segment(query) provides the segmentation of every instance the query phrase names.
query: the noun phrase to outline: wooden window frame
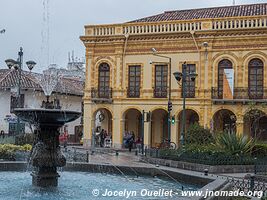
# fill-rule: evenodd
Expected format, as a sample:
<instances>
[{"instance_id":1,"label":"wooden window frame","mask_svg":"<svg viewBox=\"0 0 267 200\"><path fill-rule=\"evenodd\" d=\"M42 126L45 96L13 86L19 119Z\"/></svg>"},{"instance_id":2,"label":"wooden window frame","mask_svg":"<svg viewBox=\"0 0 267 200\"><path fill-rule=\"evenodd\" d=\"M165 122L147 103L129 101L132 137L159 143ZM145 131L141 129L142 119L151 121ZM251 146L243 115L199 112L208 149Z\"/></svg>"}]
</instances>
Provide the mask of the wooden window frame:
<instances>
[{"instance_id":1,"label":"wooden window frame","mask_svg":"<svg viewBox=\"0 0 267 200\"><path fill-rule=\"evenodd\" d=\"M264 82L264 64L262 60L257 58L253 58L255 59L251 59L248 64L248 90L249 98L252 99L262 99L264 95L264 88L263 90ZM251 80L253 75L254 77L255 75L255 80ZM255 84L252 85L252 81L255 81ZM261 70L261 73L257 72ZM261 74L261 80L260 78L259 74L260 76ZM261 84L257 84L260 82L261 82ZM254 71L254 73L251 72Z\"/></svg>"},{"instance_id":2,"label":"wooden window frame","mask_svg":"<svg viewBox=\"0 0 267 200\"><path fill-rule=\"evenodd\" d=\"M185 86L185 97L188 98L194 98L195 96L195 89L196 85L195 81L196 80L192 81L190 76L188 76L186 77ZM196 64L187 64L186 73L189 74L193 72L194 73L196 73ZM191 68L192 68L194 67L194 68L192 71Z\"/></svg>"},{"instance_id":3,"label":"wooden window frame","mask_svg":"<svg viewBox=\"0 0 267 200\"><path fill-rule=\"evenodd\" d=\"M110 96L110 68L109 64L105 63L101 63L99 67L98 74L98 94L99 98L109 98ZM102 82L102 78L104 79Z\"/></svg>"},{"instance_id":4,"label":"wooden window frame","mask_svg":"<svg viewBox=\"0 0 267 200\"><path fill-rule=\"evenodd\" d=\"M128 89L127 96L130 98L139 98L140 96L141 78L141 65L129 65L128 68ZM131 75L132 72L135 74L133 75ZM130 70L134 69L134 71L133 71ZM133 85L131 84L132 82L133 84Z\"/></svg>"},{"instance_id":5,"label":"wooden window frame","mask_svg":"<svg viewBox=\"0 0 267 200\"><path fill-rule=\"evenodd\" d=\"M167 98L168 80L168 65L165 65L161 64L159 65L155 65L155 70L154 91L154 97L157 98Z\"/></svg>"}]
</instances>

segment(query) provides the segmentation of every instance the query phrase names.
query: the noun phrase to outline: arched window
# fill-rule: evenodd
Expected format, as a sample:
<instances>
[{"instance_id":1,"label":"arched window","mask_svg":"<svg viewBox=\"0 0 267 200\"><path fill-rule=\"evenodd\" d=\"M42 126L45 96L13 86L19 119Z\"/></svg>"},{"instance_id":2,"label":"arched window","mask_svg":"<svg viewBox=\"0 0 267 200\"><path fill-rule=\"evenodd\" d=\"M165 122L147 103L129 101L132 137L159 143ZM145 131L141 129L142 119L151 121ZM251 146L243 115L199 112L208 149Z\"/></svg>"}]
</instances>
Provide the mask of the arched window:
<instances>
[{"instance_id":1,"label":"arched window","mask_svg":"<svg viewBox=\"0 0 267 200\"><path fill-rule=\"evenodd\" d=\"M233 68L232 63L232 62L227 59L223 59L225 60L221 60L218 65L218 98L221 99L223 98L223 86L224 82L223 84L224 76L224 69L231 69Z\"/></svg>"},{"instance_id":2,"label":"arched window","mask_svg":"<svg viewBox=\"0 0 267 200\"><path fill-rule=\"evenodd\" d=\"M109 98L110 96L110 66L106 63L101 63L99 67L99 72L98 83L98 87L99 97L102 98Z\"/></svg>"},{"instance_id":3,"label":"arched window","mask_svg":"<svg viewBox=\"0 0 267 200\"><path fill-rule=\"evenodd\" d=\"M256 58L249 61L248 67L249 71L248 72L248 83L249 91L248 89L250 99L259 99L263 98L263 63L260 59Z\"/></svg>"}]
</instances>

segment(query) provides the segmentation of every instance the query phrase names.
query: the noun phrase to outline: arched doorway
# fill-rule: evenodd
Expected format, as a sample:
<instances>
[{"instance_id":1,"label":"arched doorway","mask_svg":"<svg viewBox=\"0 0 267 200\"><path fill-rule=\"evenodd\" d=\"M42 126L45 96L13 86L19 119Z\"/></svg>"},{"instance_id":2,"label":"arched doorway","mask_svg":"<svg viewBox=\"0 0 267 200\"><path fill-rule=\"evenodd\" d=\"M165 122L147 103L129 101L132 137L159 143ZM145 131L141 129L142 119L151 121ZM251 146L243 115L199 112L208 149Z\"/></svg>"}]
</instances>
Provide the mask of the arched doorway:
<instances>
[{"instance_id":1,"label":"arched doorway","mask_svg":"<svg viewBox=\"0 0 267 200\"><path fill-rule=\"evenodd\" d=\"M188 128L192 125L196 123L199 123L199 116L197 112L191 109L186 109L185 127L185 133L187 132ZM183 113L183 111L181 111L178 115L178 119L179 125L178 129L179 137L180 139L182 126L183 121L182 117Z\"/></svg>"},{"instance_id":2,"label":"arched doorway","mask_svg":"<svg viewBox=\"0 0 267 200\"><path fill-rule=\"evenodd\" d=\"M162 143L164 139L168 139L168 114L166 110L162 109L157 109L152 112L151 123L151 147L159 147L161 143Z\"/></svg>"},{"instance_id":3,"label":"arched doorway","mask_svg":"<svg viewBox=\"0 0 267 200\"><path fill-rule=\"evenodd\" d=\"M246 113L244 117L244 134L251 137L259 140L260 141L267 141L267 115L263 112L259 110L255 109Z\"/></svg>"},{"instance_id":4,"label":"arched doorway","mask_svg":"<svg viewBox=\"0 0 267 200\"><path fill-rule=\"evenodd\" d=\"M123 115L124 123L123 131L124 135L129 132L134 133L136 140L139 137L141 137L141 115L142 115L140 111L136 109L132 108L126 110Z\"/></svg>"},{"instance_id":5,"label":"arched doorway","mask_svg":"<svg viewBox=\"0 0 267 200\"><path fill-rule=\"evenodd\" d=\"M212 121L213 121L212 130L215 132L223 132L232 133L236 133L236 119L237 119L235 114L231 111L226 109L224 109L217 111L214 115Z\"/></svg>"},{"instance_id":6,"label":"arched doorway","mask_svg":"<svg viewBox=\"0 0 267 200\"><path fill-rule=\"evenodd\" d=\"M95 136L95 141L94 141L96 146L100 146L103 147L104 145L102 140L102 144L100 144L101 135L104 130L104 139L109 138L107 139L111 139L112 142L113 127L112 118L112 114L108 109L104 108L101 108L96 111L95 112L93 116L94 118L93 125Z\"/></svg>"}]
</instances>

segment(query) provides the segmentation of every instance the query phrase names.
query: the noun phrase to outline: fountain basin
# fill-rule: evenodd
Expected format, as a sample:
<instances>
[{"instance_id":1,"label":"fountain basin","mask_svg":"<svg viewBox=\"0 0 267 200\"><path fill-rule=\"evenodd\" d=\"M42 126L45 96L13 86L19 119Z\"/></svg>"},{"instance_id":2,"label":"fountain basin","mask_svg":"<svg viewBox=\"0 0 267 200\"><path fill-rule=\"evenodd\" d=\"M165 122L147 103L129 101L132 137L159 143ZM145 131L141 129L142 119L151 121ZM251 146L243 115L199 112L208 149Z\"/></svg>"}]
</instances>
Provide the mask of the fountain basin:
<instances>
[{"instance_id":1,"label":"fountain basin","mask_svg":"<svg viewBox=\"0 0 267 200\"><path fill-rule=\"evenodd\" d=\"M32 124L38 124L40 125L45 124L49 124L57 126L62 126L66 123L73 121L80 117L81 113L80 112L67 110L54 109L36 108L37 109L21 108L16 108L18 109L14 109L14 113L21 119Z\"/></svg>"},{"instance_id":2,"label":"fountain basin","mask_svg":"<svg viewBox=\"0 0 267 200\"><path fill-rule=\"evenodd\" d=\"M129 175L126 177L121 175L113 174L82 172L61 172L61 177L59 186L56 188L41 188L32 187L29 180L30 174L26 172L0 172L0 199L11 200L15 199L40 200L54 200L63 199L74 200L96 199L103 200L107 199L114 200L122 200L126 199L126 196L114 196L117 194L111 193L107 194L106 190L111 192L118 191L134 191L128 199L144 200L151 199L164 199L166 200L179 198L182 187L186 190L196 190L200 188L193 185L175 182L165 178L146 176L137 177ZM172 190L178 193L171 196L168 195L159 197L153 197L147 195L143 196L140 194L149 191L161 191L163 190L168 191Z\"/></svg>"}]
</instances>

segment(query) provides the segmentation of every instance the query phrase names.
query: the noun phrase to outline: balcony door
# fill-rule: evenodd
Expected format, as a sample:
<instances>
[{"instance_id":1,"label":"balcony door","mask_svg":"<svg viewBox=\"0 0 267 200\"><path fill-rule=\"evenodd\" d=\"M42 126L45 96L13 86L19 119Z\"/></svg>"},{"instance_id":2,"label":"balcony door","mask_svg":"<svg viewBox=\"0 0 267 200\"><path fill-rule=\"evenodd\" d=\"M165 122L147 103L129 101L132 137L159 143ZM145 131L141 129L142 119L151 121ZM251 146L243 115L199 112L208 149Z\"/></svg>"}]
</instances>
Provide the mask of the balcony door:
<instances>
[{"instance_id":1,"label":"balcony door","mask_svg":"<svg viewBox=\"0 0 267 200\"><path fill-rule=\"evenodd\" d=\"M189 76L186 77L185 86L185 97L188 98L194 98L195 96L195 81L191 80L191 77ZM188 74L197 72L196 71L196 65L194 64L187 64L186 73Z\"/></svg>"},{"instance_id":2,"label":"balcony door","mask_svg":"<svg viewBox=\"0 0 267 200\"><path fill-rule=\"evenodd\" d=\"M223 98L224 90L223 92L224 82L224 78L225 74L224 70L227 69L231 69L233 68L232 63L232 62L227 59L223 59L225 60L221 60L218 65L218 98L221 99Z\"/></svg>"},{"instance_id":3,"label":"balcony door","mask_svg":"<svg viewBox=\"0 0 267 200\"><path fill-rule=\"evenodd\" d=\"M109 98L110 94L110 68L108 64L106 63L101 63L99 67L99 77L98 87L99 97L102 98Z\"/></svg>"},{"instance_id":4,"label":"balcony door","mask_svg":"<svg viewBox=\"0 0 267 200\"><path fill-rule=\"evenodd\" d=\"M135 98L139 98L140 94L140 90L141 74L141 66L139 65L135 66L129 66L129 73L128 77L129 81L128 86L128 97Z\"/></svg>"},{"instance_id":5,"label":"balcony door","mask_svg":"<svg viewBox=\"0 0 267 200\"><path fill-rule=\"evenodd\" d=\"M155 80L154 97L157 98L166 98L167 96L167 90L168 72L168 66L166 65L156 65L155 68Z\"/></svg>"},{"instance_id":6,"label":"balcony door","mask_svg":"<svg viewBox=\"0 0 267 200\"><path fill-rule=\"evenodd\" d=\"M252 99L259 99L263 98L263 62L259 59L252 59L249 63L248 69L249 68L248 86L249 98Z\"/></svg>"}]
</instances>

